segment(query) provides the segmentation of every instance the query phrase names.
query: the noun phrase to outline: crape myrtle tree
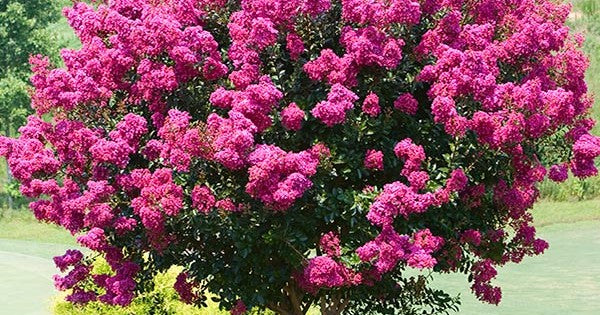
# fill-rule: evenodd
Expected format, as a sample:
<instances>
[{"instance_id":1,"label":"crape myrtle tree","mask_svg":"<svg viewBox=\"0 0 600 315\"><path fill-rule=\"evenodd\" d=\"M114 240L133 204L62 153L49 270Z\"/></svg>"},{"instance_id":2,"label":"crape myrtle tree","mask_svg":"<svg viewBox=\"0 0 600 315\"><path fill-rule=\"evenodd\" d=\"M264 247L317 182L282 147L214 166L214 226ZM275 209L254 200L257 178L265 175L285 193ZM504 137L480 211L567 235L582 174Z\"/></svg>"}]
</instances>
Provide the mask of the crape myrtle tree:
<instances>
[{"instance_id":1,"label":"crape myrtle tree","mask_svg":"<svg viewBox=\"0 0 600 315\"><path fill-rule=\"evenodd\" d=\"M183 301L203 305L209 291L221 305L238 315L254 307L284 314L303 314L313 304L324 314L421 313L439 314L456 308L456 301L447 294L428 287L429 276L416 276L412 269L464 273L479 300L499 304L502 290L493 283L496 267L542 253L549 245L536 237L530 210L539 196L536 185L546 177L561 182L569 176L586 177L598 174L593 160L600 155L600 139L588 133L595 122L588 117L592 103L583 78L588 61L580 50L583 37L570 34L565 22L571 6L550 0L241 0L115 0L90 5L80 2L63 11L82 43L81 50L62 50L65 68L53 68L47 57L31 57L34 111L16 139L1 138L0 153L6 156L24 195L36 199L30 206L37 219L66 227L92 254L87 257L75 250L54 259L63 274L55 277L57 289L69 291L68 301L128 305L137 293L150 289L152 276L173 266L184 267L174 286ZM103 255L113 272L93 275L92 256Z\"/></svg>"}]
</instances>

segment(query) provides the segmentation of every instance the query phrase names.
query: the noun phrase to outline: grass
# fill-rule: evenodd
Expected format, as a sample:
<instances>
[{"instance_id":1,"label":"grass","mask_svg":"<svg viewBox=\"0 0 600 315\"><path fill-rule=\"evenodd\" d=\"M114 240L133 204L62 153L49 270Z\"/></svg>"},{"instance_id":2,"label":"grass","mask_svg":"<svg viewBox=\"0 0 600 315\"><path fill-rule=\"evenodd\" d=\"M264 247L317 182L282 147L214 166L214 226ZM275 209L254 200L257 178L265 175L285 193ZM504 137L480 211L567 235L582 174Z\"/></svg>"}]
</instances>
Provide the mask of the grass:
<instances>
[{"instance_id":1,"label":"grass","mask_svg":"<svg viewBox=\"0 0 600 315\"><path fill-rule=\"evenodd\" d=\"M589 221L600 220L600 202L599 198L594 200L590 200L578 202L563 202L541 201L535 206L532 212L534 217L534 222L536 227L542 227L555 224L566 223L572 223L584 221Z\"/></svg>"},{"instance_id":2,"label":"grass","mask_svg":"<svg viewBox=\"0 0 600 315\"><path fill-rule=\"evenodd\" d=\"M73 30L69 25L66 19L63 17L56 22L49 25L48 29L52 34L56 40L58 48L69 48L76 49L81 47L81 43L76 36ZM72 6L72 0L57 0L57 6L61 8L68 7Z\"/></svg>"},{"instance_id":3,"label":"grass","mask_svg":"<svg viewBox=\"0 0 600 315\"><path fill-rule=\"evenodd\" d=\"M483 304L477 301L469 291L465 275L442 275L437 278L433 285L450 293L461 295L462 304L460 314L523 315L597 314L600 309L600 264L596 263L600 260L600 221L582 221L568 224L561 223L549 225L538 230L538 235L549 242L550 247L543 255L535 257L526 257L521 264L511 264L499 269L497 278L491 282L501 287L503 292L503 299L499 306Z\"/></svg>"},{"instance_id":4,"label":"grass","mask_svg":"<svg viewBox=\"0 0 600 315\"><path fill-rule=\"evenodd\" d=\"M48 224L39 223L27 209L19 209L17 210L6 210L0 211L0 239L9 239L27 241L32 241L57 244L75 245L74 237L63 228Z\"/></svg>"}]
</instances>

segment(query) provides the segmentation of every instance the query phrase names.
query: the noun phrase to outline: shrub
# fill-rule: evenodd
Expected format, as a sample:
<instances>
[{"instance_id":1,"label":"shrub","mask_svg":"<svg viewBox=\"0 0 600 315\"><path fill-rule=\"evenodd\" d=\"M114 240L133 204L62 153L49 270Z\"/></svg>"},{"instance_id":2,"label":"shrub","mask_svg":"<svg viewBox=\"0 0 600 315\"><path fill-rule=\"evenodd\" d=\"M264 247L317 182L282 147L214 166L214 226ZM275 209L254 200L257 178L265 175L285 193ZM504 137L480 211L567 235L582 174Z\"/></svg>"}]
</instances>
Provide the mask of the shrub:
<instances>
[{"instance_id":1,"label":"shrub","mask_svg":"<svg viewBox=\"0 0 600 315\"><path fill-rule=\"evenodd\" d=\"M45 57L33 57L33 114L17 139L1 138L0 153L5 154L24 195L36 199L30 207L38 219L59 224L78 236L78 243L104 256L111 270L93 272L90 260L75 250L55 258L56 265L67 275L55 277L57 288L71 292L66 300L76 303L98 302L124 306L151 288L153 276L174 266L184 267L173 285L183 302L205 304L207 291L213 293L221 306L238 315L254 307L284 314L301 314L317 303L323 314L405 313L439 314L456 308L456 300L428 286L429 277L408 277L411 268L468 274L474 294L483 301L499 304L502 290L492 284L498 266L544 252L548 244L535 236L530 210L539 195L536 185L546 177L561 182L571 174L582 178L597 175L594 159L600 155L600 139L588 133L595 123L587 116L592 103L583 78L588 61L580 50L583 37L570 35L565 23L570 7L549 0L479 1L381 0L195 1L114 0L94 6L79 2L64 12L82 42L82 49L62 51L65 68L53 69Z\"/></svg>"},{"instance_id":2,"label":"shrub","mask_svg":"<svg viewBox=\"0 0 600 315\"><path fill-rule=\"evenodd\" d=\"M137 296L133 299L131 304L126 307L116 306L98 302L91 302L85 305L78 305L62 300L60 296L53 305L53 312L58 315L81 314L99 314L106 315L113 314L117 315L124 314L176 314L199 315L208 315L219 314L218 305L213 303L210 308L199 309L182 302L173 287L181 268L173 267L166 272L157 274L152 281L153 289ZM97 259L93 264L94 267L93 272L100 273L110 273L110 266L102 259Z\"/></svg>"}]
</instances>

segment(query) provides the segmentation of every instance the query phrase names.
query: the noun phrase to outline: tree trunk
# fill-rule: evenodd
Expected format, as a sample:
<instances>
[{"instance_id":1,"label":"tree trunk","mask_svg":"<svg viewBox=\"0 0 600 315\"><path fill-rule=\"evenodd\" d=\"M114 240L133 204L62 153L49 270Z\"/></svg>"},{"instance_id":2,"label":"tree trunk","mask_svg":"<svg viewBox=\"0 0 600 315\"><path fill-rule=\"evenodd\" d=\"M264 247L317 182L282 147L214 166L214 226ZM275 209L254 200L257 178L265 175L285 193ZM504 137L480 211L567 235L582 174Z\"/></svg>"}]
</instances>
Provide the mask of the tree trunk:
<instances>
[{"instance_id":1,"label":"tree trunk","mask_svg":"<svg viewBox=\"0 0 600 315\"><path fill-rule=\"evenodd\" d=\"M341 314L348 304L349 300L343 299L340 292L324 295L318 298L303 293L298 287L293 284L289 284L283 288L282 293L284 296L284 302L278 303L268 303L266 307L278 314L285 315L305 315L313 304L315 302L319 303L321 315L337 315Z\"/></svg>"},{"instance_id":2,"label":"tree trunk","mask_svg":"<svg viewBox=\"0 0 600 315\"><path fill-rule=\"evenodd\" d=\"M348 304L349 300L342 298L341 292L337 292L332 294L328 297L323 295L320 300L321 315L337 315L341 314Z\"/></svg>"}]
</instances>

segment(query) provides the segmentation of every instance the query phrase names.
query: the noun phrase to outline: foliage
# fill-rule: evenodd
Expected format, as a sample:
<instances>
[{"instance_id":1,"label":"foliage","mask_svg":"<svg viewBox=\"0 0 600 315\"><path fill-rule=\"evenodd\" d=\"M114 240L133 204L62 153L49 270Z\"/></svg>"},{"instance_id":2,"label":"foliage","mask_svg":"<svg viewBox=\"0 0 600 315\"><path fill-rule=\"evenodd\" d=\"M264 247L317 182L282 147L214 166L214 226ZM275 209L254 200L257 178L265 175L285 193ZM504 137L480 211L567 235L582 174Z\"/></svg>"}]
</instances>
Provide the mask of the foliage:
<instances>
[{"instance_id":1,"label":"foliage","mask_svg":"<svg viewBox=\"0 0 600 315\"><path fill-rule=\"evenodd\" d=\"M47 25L57 20L59 15L55 1L45 0L2 0L0 4L0 45L2 49L0 56L0 114L3 133L10 129L6 126L18 126L23 124L29 108L29 99L27 93L28 86L26 82L29 66L28 61L31 54L40 53L52 55L55 49L51 36L46 29Z\"/></svg>"},{"instance_id":2,"label":"foliage","mask_svg":"<svg viewBox=\"0 0 600 315\"><path fill-rule=\"evenodd\" d=\"M73 250L55 258L55 263L66 275L54 277L57 289L69 291L68 302L127 306L155 289L154 275L182 265L173 287L184 302L206 305L208 291L221 306L236 314L268 308L281 314L302 314L317 304L323 314L358 313L442 314L457 309L457 300L428 286L429 277L410 277L410 269L465 273L477 298L490 303L500 303L501 289L491 284L498 266L544 252L549 244L536 237L530 210L539 196L537 185L547 177L562 183L572 174L581 178L598 175L594 162L600 154L600 139L589 133L595 123L588 117L592 104L583 75L589 62L581 51L583 37L570 35L565 23L571 7L550 1L396 1L320 0L168 1L114 0L94 7L80 1L64 13L83 44L81 49L62 51L65 68L54 68L47 57L30 58L34 72L32 105L35 111L16 139L0 137L0 154L5 155L24 196L38 199L29 205L38 219L59 224L78 236L78 243L105 257L109 268L93 269L93 259Z\"/></svg>"}]
</instances>

